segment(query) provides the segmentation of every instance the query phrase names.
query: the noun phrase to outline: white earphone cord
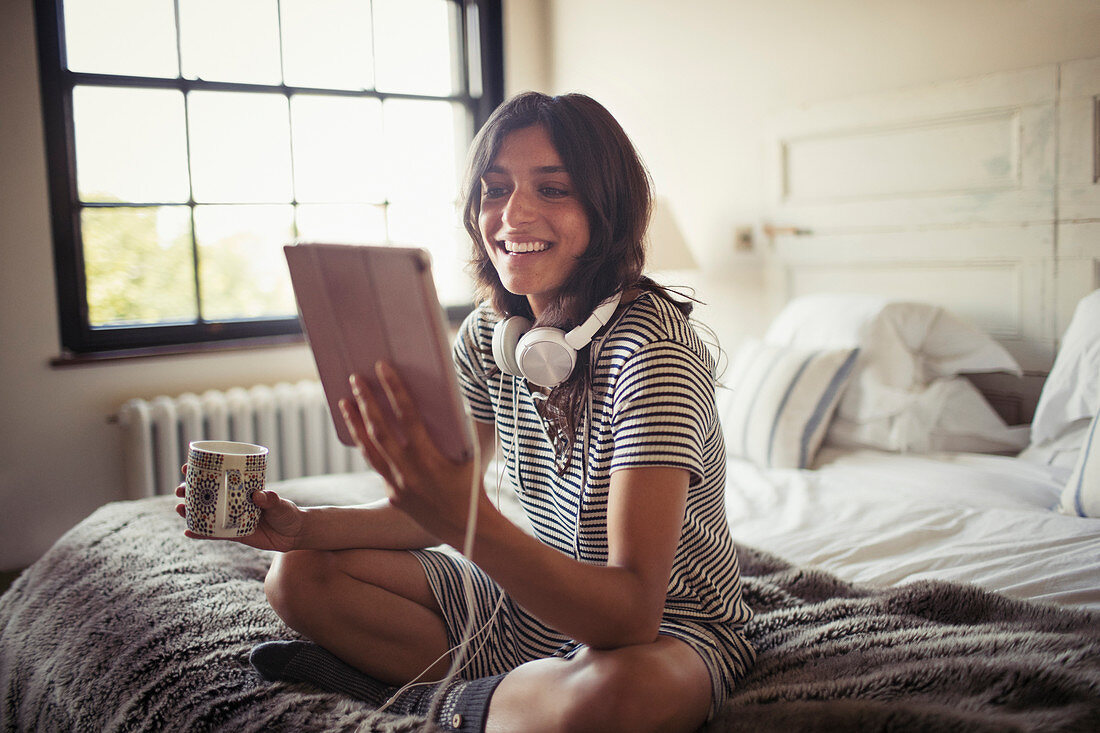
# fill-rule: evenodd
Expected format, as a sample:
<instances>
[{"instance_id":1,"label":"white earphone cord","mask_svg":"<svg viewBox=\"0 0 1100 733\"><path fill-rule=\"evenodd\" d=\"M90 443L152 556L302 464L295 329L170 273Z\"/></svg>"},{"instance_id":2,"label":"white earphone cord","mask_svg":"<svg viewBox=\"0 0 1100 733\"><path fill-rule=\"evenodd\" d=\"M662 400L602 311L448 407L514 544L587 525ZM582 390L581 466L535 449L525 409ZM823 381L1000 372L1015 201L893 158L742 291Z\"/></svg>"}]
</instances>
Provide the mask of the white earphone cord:
<instances>
[{"instance_id":1,"label":"white earphone cord","mask_svg":"<svg viewBox=\"0 0 1100 733\"><path fill-rule=\"evenodd\" d=\"M453 652L457 652L446 675L438 684L422 731L431 731L435 729L433 722L448 686L455 677L468 666L488 641L490 629L503 605L505 594L501 592L490 616L477 631L473 631L475 600L473 589L472 570L468 564L463 566L463 586L468 609L467 620L460 643L443 653L411 681L399 688L389 700L378 708L379 712L386 710L403 692L414 687L430 685L438 683L418 682L433 666ZM480 478L476 469L480 467L480 443L474 438L474 460L475 468L471 482L470 500L462 554L471 562L477 521ZM589 439L594 417L592 387L590 383L587 392L586 414L582 461L582 491L587 482ZM518 484L522 485L516 452L519 430L516 376L512 375L513 419L512 451L516 461L515 473ZM593 373L605 340L606 334L588 353L589 379ZM504 465L497 473L495 502L499 506L503 480L508 467L505 460ZM503 453L499 432L494 428L494 458ZM502 369L498 391L498 405L503 403L504 380L507 375ZM467 655L470 645L475 638L484 635L473 654ZM579 538L579 526L575 536Z\"/></svg>"},{"instance_id":2,"label":"white earphone cord","mask_svg":"<svg viewBox=\"0 0 1100 733\"><path fill-rule=\"evenodd\" d=\"M472 570L468 564L463 564L463 589L468 610L466 622L460 643L444 652L412 680L401 687L382 705L378 708L379 712L386 710L401 694L414 687L438 684L423 730L427 731L434 730L433 722L446 690L455 677L468 666L489 640L488 632L503 605L504 593L500 593L493 611L485 623L475 632L473 628L475 616L476 599L474 594ZM481 467L479 440L474 437L474 469L470 489L470 498L462 552L467 561L471 562L476 531L481 480L477 469ZM433 667L453 652L456 652L447 673L439 683L418 681ZM498 471L496 486L496 502L499 506L504 471ZM470 645L475 638L484 635L473 654L467 654ZM495 433L494 458L500 449L499 434ZM498 405L503 399L503 374L498 394Z\"/></svg>"},{"instance_id":3,"label":"white earphone cord","mask_svg":"<svg viewBox=\"0 0 1100 733\"><path fill-rule=\"evenodd\" d=\"M467 619L460 643L444 652L417 676L397 690L378 710L383 712L404 692L414 687L438 684L422 731L434 730L433 723L446 690L455 677L468 666L488 641L490 629L503 605L505 594L501 592L490 616L477 631L473 630L475 604L472 571L469 565L463 565L463 587L468 610ZM481 466L479 441L474 439L474 470L470 490L470 498L463 547L463 556L471 563L477 524L480 481L477 470ZM591 386L588 388L582 462L582 482L586 484L590 432L592 427L594 409ZM453 652L457 652L444 678L438 683L418 681L436 664ZM513 456L518 442L518 412L516 379L513 375L512 382L514 428L512 438ZM589 349L589 375L593 371L604 341L601 337L596 348ZM506 460L504 466L497 472L495 502L499 506L503 480L507 467ZM503 453L499 432L494 429L494 457ZM503 403L505 374L502 370L498 391L498 405ZM474 638L484 635L472 654L467 654ZM516 477L520 480L517 458Z\"/></svg>"}]
</instances>

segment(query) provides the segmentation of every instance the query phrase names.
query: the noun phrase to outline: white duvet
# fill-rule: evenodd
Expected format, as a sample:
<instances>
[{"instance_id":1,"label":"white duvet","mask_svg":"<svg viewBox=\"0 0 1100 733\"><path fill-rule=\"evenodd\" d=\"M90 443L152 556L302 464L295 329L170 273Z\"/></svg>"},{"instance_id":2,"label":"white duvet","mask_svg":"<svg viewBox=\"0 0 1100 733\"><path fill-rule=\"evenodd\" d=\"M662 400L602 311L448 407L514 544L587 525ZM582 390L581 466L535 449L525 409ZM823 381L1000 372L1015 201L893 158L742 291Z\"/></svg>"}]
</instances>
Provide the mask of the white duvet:
<instances>
[{"instance_id":1,"label":"white duvet","mask_svg":"<svg viewBox=\"0 0 1100 733\"><path fill-rule=\"evenodd\" d=\"M1013 597L1100 609L1100 520L1068 516L1052 511L1068 472L1013 458L976 454L908 455L870 450L822 449L812 470L763 470L746 461L731 458L727 464L727 512L734 540L781 556L795 564L820 568L850 581L892 586L919 579L938 579L972 583ZM343 489L348 503L383 497L380 477L370 472L293 479L271 486L277 490L291 486L305 492L323 488L328 501ZM496 488L496 470L489 471L488 492L519 525L527 525L509 487Z\"/></svg>"},{"instance_id":2,"label":"white duvet","mask_svg":"<svg viewBox=\"0 0 1100 733\"><path fill-rule=\"evenodd\" d=\"M873 451L842 451L827 448L819 454L814 470L763 470L736 458L727 464L727 507L731 531L737 541L775 553L797 564L817 567L852 581L892 586L919 579L937 579L971 583L1014 597L1100 609L1100 520L1062 515L1051 509L1057 502L1065 476L1063 471L1013 458L974 454L905 455Z\"/></svg>"}]
</instances>

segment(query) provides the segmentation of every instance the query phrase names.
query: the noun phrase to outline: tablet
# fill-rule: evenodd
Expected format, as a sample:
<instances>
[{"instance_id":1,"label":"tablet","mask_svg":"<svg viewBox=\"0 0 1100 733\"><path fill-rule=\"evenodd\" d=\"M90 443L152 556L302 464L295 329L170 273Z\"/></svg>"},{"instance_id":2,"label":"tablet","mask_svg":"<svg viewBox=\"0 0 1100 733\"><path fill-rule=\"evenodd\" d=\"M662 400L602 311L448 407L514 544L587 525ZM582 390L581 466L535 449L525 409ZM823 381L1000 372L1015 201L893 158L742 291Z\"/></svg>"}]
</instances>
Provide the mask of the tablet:
<instances>
[{"instance_id":1,"label":"tablet","mask_svg":"<svg viewBox=\"0 0 1100 733\"><path fill-rule=\"evenodd\" d=\"M402 378L431 437L444 455L456 461L472 460L474 433L459 390L442 312L435 290L428 251L419 248L315 243L298 243L284 247L302 326L313 353L339 440L349 447L355 443L342 418L338 403L343 398L353 399L348 377L357 373L378 391L375 364L382 359L390 363ZM388 401L382 400L383 408L389 411Z\"/></svg>"}]
</instances>

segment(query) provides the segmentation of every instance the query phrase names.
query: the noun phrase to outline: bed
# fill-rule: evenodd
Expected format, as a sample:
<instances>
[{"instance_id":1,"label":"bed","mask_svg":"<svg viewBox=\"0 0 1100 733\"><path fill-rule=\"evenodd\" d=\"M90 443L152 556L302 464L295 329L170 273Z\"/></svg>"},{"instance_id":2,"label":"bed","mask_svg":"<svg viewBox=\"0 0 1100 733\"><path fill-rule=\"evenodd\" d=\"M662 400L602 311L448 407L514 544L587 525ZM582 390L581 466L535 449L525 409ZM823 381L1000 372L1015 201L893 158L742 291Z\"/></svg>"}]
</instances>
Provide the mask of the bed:
<instances>
[{"instance_id":1,"label":"bed","mask_svg":"<svg viewBox=\"0 0 1100 733\"><path fill-rule=\"evenodd\" d=\"M756 614L747 633L759 652L759 664L705 730L1096 730L1100 726L1100 473L1085 458L1100 464L1100 435L1093 442L1100 396L1080 375L1100 373L1100 290L1084 300L1038 410L1034 427L1055 437L1028 443L1021 457L999 442L1020 439L1005 424L990 432L988 412L958 411L959 391L931 417L926 396L941 379L961 386L956 371L1014 368L1008 353L938 307L855 296L811 299L811 312L838 322L840 312L858 312L855 343L837 346L837 334L810 327L811 339L830 339L830 348L807 348L806 338L785 327L791 313L804 324L806 301L797 299L776 319L764 342L745 342L734 352L718 404L727 440L727 515L738 546L747 597ZM5 730L414 730L421 721L376 712L364 704L297 684L265 682L248 665L250 647L265 640L294 637L267 605L261 585L271 554L234 544L186 540L171 496L108 504L66 534L0 598L0 695ZM914 322L923 345L913 351L929 370L944 343L952 376L929 377L908 404L922 419L893 414L890 429L838 429L847 417L859 416L859 392L881 392L865 353L886 353L882 341L912 336ZM274 488L303 504L356 503L382 495L378 477L368 472L279 481ZM978 441L1003 454L942 450L950 440ZM912 451L916 426L937 436L935 450ZM497 501L518 518L515 501L507 490ZM944 328L962 329L963 342L945 337Z\"/></svg>"},{"instance_id":2,"label":"bed","mask_svg":"<svg viewBox=\"0 0 1100 733\"><path fill-rule=\"evenodd\" d=\"M1099 108L1100 62L1092 60L800 110L775 124L775 223L768 249L776 317L762 336L729 343L717 406L727 447L726 514L738 547L746 597L756 615L745 631L759 653L758 664L704 730L1100 731L1100 300L1099 177L1081 167L1100 146ZM247 663L250 648L265 640L294 637L267 605L261 586L271 555L239 545L187 540L170 496L107 504L68 532L0 598L0 726L5 730L412 731L421 725L303 685L264 682ZM302 504L348 504L382 495L376 475L353 473L280 481L272 487ZM499 501L515 517L516 505L506 490ZM929 144L949 154L929 157ZM998 158L1001 142L1015 150Z\"/></svg>"}]
</instances>

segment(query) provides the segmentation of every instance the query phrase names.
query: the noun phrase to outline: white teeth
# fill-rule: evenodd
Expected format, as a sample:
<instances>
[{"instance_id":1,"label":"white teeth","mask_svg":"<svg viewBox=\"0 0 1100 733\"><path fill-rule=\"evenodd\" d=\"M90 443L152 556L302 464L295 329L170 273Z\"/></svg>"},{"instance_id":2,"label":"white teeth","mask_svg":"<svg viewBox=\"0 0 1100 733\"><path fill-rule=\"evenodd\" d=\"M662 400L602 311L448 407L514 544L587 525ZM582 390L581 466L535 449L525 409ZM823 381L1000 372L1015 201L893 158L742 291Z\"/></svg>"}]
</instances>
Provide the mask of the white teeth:
<instances>
[{"instance_id":1,"label":"white teeth","mask_svg":"<svg viewBox=\"0 0 1100 733\"><path fill-rule=\"evenodd\" d=\"M504 248L507 252L517 254L522 253L537 252L544 251L549 248L549 244L545 242L521 242L503 241Z\"/></svg>"}]
</instances>

